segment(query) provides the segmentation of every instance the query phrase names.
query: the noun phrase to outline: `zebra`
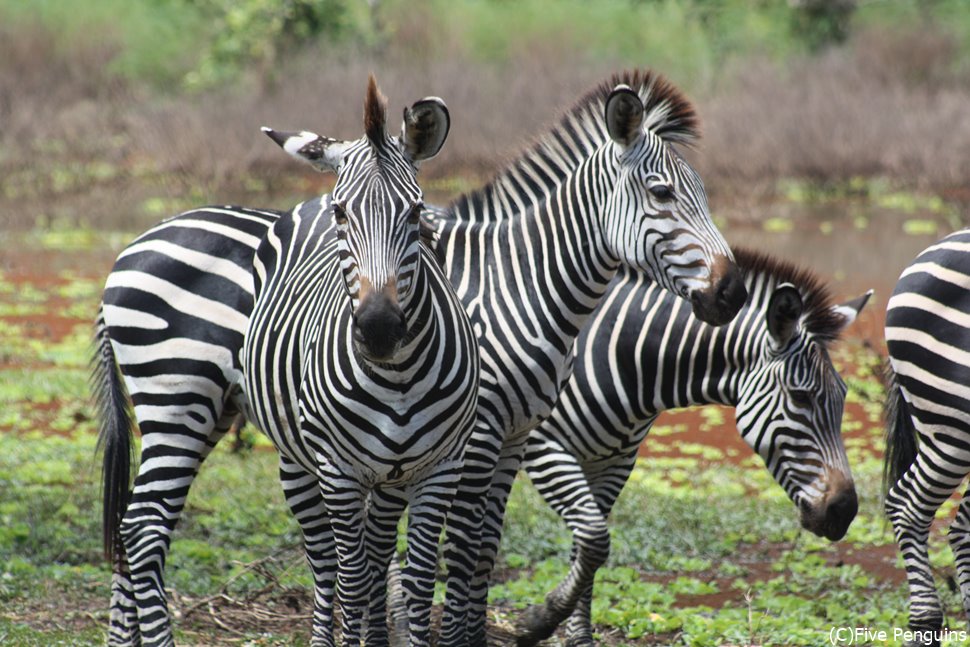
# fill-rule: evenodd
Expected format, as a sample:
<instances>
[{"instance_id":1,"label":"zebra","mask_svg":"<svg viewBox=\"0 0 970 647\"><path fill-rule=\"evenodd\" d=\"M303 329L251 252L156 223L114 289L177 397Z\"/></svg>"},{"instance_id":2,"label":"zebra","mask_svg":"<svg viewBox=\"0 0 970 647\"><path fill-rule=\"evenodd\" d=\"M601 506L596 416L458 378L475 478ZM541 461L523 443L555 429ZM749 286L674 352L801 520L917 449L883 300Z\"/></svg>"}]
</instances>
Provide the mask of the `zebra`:
<instances>
[{"instance_id":1,"label":"zebra","mask_svg":"<svg viewBox=\"0 0 970 647\"><path fill-rule=\"evenodd\" d=\"M667 409L714 403L735 406L740 436L755 450L800 512L802 527L833 541L843 537L857 510L857 498L840 431L846 387L830 361L827 348L863 309L872 292L838 306L815 274L769 256L735 248L734 255L744 274L749 299L733 322L717 329L700 321L678 300L634 271L623 270L577 341L575 369L551 415L529 435L523 467L539 492L572 530L574 546L570 574L541 604L526 611L517 622L517 644L530 644L547 637L568 614L567 645L593 645L590 610L595 570L607 560L611 544L607 518L636 461L637 451L659 413Z\"/></svg>"},{"instance_id":2,"label":"zebra","mask_svg":"<svg viewBox=\"0 0 970 647\"><path fill-rule=\"evenodd\" d=\"M108 642L115 644L171 644L172 637L162 575L173 531L181 515L190 486L203 460L239 417L243 409L241 364L239 356L253 303L252 265L255 247L281 212L224 206L197 209L167 220L138 237L120 254L108 276L96 322L93 383L101 424L98 443L104 454L102 477L105 553L113 568ZM133 489L129 495L132 456L131 431L133 422L125 395L129 395L142 437L141 461Z\"/></svg>"},{"instance_id":3,"label":"zebra","mask_svg":"<svg viewBox=\"0 0 970 647\"><path fill-rule=\"evenodd\" d=\"M477 342L468 317L434 256L419 240L423 195L414 177L419 163L437 154L448 132L449 115L441 99L424 99L407 110L401 140L385 134L385 104L371 76L365 103L365 137L353 142L336 142L311 133L268 133L286 152L339 175L331 196L301 205L275 222L258 248L254 263L255 301L242 351L248 417L270 437L280 454L280 473L285 496L304 533L305 548L316 583L312 644L334 646L332 626L333 569L330 559L335 548L344 645L360 645L372 592L374 561L368 537L379 529L367 523L370 491L389 490L397 501L408 500L407 558L402 581L408 608L410 645L429 645L438 539L459 480L465 443L470 435L477 400L479 371Z\"/></svg>"},{"instance_id":4,"label":"zebra","mask_svg":"<svg viewBox=\"0 0 970 647\"><path fill-rule=\"evenodd\" d=\"M684 96L660 75L645 70L622 73L591 89L538 141L483 188L461 196L444 208L427 207L424 215L435 232L426 232L463 302L483 347L482 394L476 418L478 444L459 505L464 511L450 517L448 556L450 571L442 644L465 640L471 592L475 592L472 634L480 645L484 642L485 600L491 556L478 568L477 544L485 499L506 438L515 442L506 451L498 493L512 481L525 433L550 413L570 371L573 341L621 264L633 262L659 284L688 299L699 318L723 324L738 312L747 295L727 244L712 224L701 180L675 147L689 144L698 136L697 114ZM200 228L195 235L200 246L211 238L211 253L253 258L256 249L251 240L227 240ZM201 270L181 284L188 293L208 280ZM500 527L504 494L490 514L490 525ZM225 347L230 360L239 354L242 345ZM158 276L167 275L162 257L154 269ZM376 496L377 510L395 507ZM157 388L178 390L178 384L160 383ZM132 290L130 308L137 311L137 295ZM155 497L164 495L164 485L155 484Z\"/></svg>"},{"instance_id":5,"label":"zebra","mask_svg":"<svg viewBox=\"0 0 970 647\"><path fill-rule=\"evenodd\" d=\"M592 89L526 152L483 188L460 197L444 210L430 214L445 267L479 335L482 371L475 428L467 447L461 486L449 513L444 556L448 572L440 645L485 645L487 585L499 546L505 503L524 451L527 433L549 415L571 370L575 338L605 294L620 265L628 265L690 303L699 319L722 325L733 318L746 300L745 288L729 247L712 222L701 179L675 148L697 137L697 116L691 104L673 84L654 72L637 70L620 74Z\"/></svg>"},{"instance_id":6,"label":"zebra","mask_svg":"<svg viewBox=\"0 0 970 647\"><path fill-rule=\"evenodd\" d=\"M905 567L910 593L909 628L915 633L910 645L939 645L941 641L943 613L928 558L928 535L936 512L970 473L970 367L967 351L970 338L970 228L951 233L919 254L903 271L887 304L885 330L888 353L888 387L886 412L885 505ZM965 492L947 536L955 557L957 579L965 612L970 618L970 504Z\"/></svg>"},{"instance_id":7,"label":"zebra","mask_svg":"<svg viewBox=\"0 0 970 647\"><path fill-rule=\"evenodd\" d=\"M120 256L108 279L96 327L94 384L101 415L100 443L103 453L105 550L114 565L109 643L171 644L173 637L161 578L172 532L177 523L190 486L204 458L231 426L241 424L244 405L241 353L254 302L253 266L256 248L283 212L232 207L211 207L191 211L164 222L135 240ZM408 110L400 142L380 131L386 170L400 174L378 178L378 184L393 179L412 198L421 198L412 178L417 164L437 152L448 132L448 112L439 99L420 101ZM364 145L312 137L308 132L290 137L269 131L277 142L321 167L336 162L352 148L360 158ZM143 437L142 459L132 494L128 497L132 420L123 399L128 390ZM420 271L397 277L404 295L409 282L442 284L437 268L428 269L422 252ZM452 377L456 380L477 372L477 355L455 364ZM295 210L329 209L333 201L326 195L316 203L303 204ZM419 202L408 205L406 231L410 234ZM418 307L430 303L419 290L408 300ZM344 177L350 165L344 163L339 170ZM379 98L375 86L370 105ZM468 392L475 392L473 379Z\"/></svg>"}]
</instances>

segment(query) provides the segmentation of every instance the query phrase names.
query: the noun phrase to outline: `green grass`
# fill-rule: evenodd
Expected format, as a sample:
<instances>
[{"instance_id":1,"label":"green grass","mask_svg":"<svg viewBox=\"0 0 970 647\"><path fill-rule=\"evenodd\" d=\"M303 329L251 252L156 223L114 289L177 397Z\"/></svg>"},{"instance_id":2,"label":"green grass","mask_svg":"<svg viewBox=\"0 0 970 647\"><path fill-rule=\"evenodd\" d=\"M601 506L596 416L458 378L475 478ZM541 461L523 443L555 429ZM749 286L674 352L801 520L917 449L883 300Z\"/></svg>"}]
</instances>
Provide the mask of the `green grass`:
<instances>
[{"instance_id":1,"label":"green grass","mask_svg":"<svg viewBox=\"0 0 970 647\"><path fill-rule=\"evenodd\" d=\"M603 644L718 645L722 644L819 645L822 629L835 625L904 626L906 619L906 588L883 571L869 572L856 558L876 550L892 556L892 534L882 515L880 499L881 451L879 357L862 343L846 342L834 347L832 356L850 386L844 429L861 510L839 547L800 530L795 509L756 457L739 458L735 450L699 443L677 443L687 426L673 417L658 424L648 446L680 449L679 454L640 463L614 510L612 558L598 574L593 614ZM88 397L89 314L95 310L102 280L94 266L83 270L56 269L44 285L0 275L0 532L0 642L6 645L101 644L107 622L110 573L100 554L99 464L95 452L95 423ZM252 608L292 604L306 614L310 579L299 549L299 531L282 501L274 452L256 448L234 453L225 441L202 468L173 542L165 577L177 610L188 615L176 621L177 637L182 643L227 644L238 638L254 645L305 644L309 621L262 626L255 622L235 626L241 637L213 623L207 603L229 604L238 621ZM525 479L519 479L511 495L499 565L500 579L491 591L494 617L500 624L513 621L518 609L540 602L565 574L571 535ZM125 237L61 229L49 235L27 234L16 242L29 251L86 258L99 245L108 250ZM934 536L930 559L941 578L953 576L953 559L942 537ZM733 433L723 409L703 409L698 429L711 434ZM37 324L53 310L76 321L63 337L49 338ZM962 627L959 600L941 580L940 585L952 630ZM266 446L251 429L244 432L249 445ZM941 508L940 519L954 515L954 501ZM38 307L41 312L14 313L18 306Z\"/></svg>"}]
</instances>

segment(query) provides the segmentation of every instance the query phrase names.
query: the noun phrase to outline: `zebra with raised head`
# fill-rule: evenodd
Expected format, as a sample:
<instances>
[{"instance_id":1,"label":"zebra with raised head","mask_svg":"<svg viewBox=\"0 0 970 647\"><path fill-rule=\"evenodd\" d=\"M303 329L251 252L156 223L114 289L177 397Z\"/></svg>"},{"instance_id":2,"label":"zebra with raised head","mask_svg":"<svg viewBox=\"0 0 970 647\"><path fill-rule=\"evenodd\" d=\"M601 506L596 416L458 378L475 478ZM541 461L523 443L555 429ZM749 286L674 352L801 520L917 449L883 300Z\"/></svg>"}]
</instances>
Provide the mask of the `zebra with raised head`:
<instances>
[{"instance_id":1,"label":"zebra with raised head","mask_svg":"<svg viewBox=\"0 0 970 647\"><path fill-rule=\"evenodd\" d=\"M475 431L468 445L462 484L449 516L445 558L449 570L440 644L485 644L487 586L498 548L507 497L522 457L528 432L550 414L571 371L574 342L621 266L631 266L690 303L699 318L720 325L733 318L745 301L746 290L728 245L712 223L701 179L675 148L697 137L697 117L690 103L672 84L650 71L620 74L587 93L532 147L483 188L461 197L433 217L446 269L478 333L481 348L482 376Z\"/></svg>"},{"instance_id":2,"label":"zebra with raised head","mask_svg":"<svg viewBox=\"0 0 970 647\"><path fill-rule=\"evenodd\" d=\"M726 243L712 224L701 180L678 152L677 144L689 144L697 135L697 117L690 103L664 78L646 71L622 74L590 91L548 132L485 187L461 197L446 208L426 211L438 232L436 248L456 286L483 345L483 381L488 383L477 413L477 439L459 502L462 509L450 519L448 559L451 568L441 644L485 640L485 600L507 492L518 465L526 432L549 414L571 370L573 342L622 263L636 266L661 285L689 300L700 318L720 324L734 316L745 300L744 286ZM404 503L391 492L376 492L372 499L372 524L384 532ZM247 238L229 242L202 229L196 232L200 244L211 237L213 253L252 258L255 249ZM478 552L485 502L501 457L501 467L489 511L489 539L480 561ZM156 389L178 392L182 383L145 371L141 378ZM209 280L201 270L181 285L188 293ZM242 346L227 346L227 370ZM167 484L157 482L150 495L164 498ZM375 600L370 618L380 617L382 600ZM393 541L380 544L389 560ZM130 308L137 310L137 293L131 292ZM163 277L165 257L154 270Z\"/></svg>"},{"instance_id":3,"label":"zebra with raised head","mask_svg":"<svg viewBox=\"0 0 970 647\"><path fill-rule=\"evenodd\" d=\"M638 449L659 413L667 409L714 403L735 406L740 435L757 453L800 512L802 527L835 541L844 535L857 510L857 499L840 431L846 389L826 350L865 305L870 293L841 305L834 304L827 289L814 274L773 258L735 248L735 257L744 275L749 299L733 322L717 328L698 320L681 301L631 270L624 270L577 340L575 369L550 417L530 434L523 466L542 497L553 507L574 534L570 573L546 598L545 604L529 609L517 622L518 645L531 645L548 636L568 614L567 645L593 645L590 611L595 570L607 560L611 546L607 518L635 463Z\"/></svg>"},{"instance_id":4,"label":"zebra with raised head","mask_svg":"<svg viewBox=\"0 0 970 647\"><path fill-rule=\"evenodd\" d=\"M264 308L261 324L280 314L302 316L303 345L274 332L271 342L298 354L323 346L316 333L342 333L343 352L332 394L354 455L371 478L382 482L402 499L415 501L405 588L413 609L412 638L418 643L426 636L437 532L458 473L457 459L473 413L478 379L477 348L464 312L430 253L419 244L421 192L414 178L417 164L438 152L448 132L448 112L439 99L422 100L407 110L400 139L384 132L384 104L372 80L366 102L367 136L354 142L340 142L305 133L290 135L267 131L288 152L338 174L337 194L300 205L289 214L233 208L209 208L181 215L148 232L123 252L109 279L97 331L96 390L102 413L101 441L104 451L105 541L114 563L110 643L170 644L173 638L161 579L169 539L200 463L242 410L240 354L253 307L253 259L259 240L268 237L258 266L260 279L281 288L262 292L279 303L279 309ZM289 438L286 423L320 411L274 402L257 401L256 412L281 446L281 470L288 502L301 523L316 581L314 643L332 644L332 599L337 556L318 481L321 471L309 472L303 465L325 447L306 445L299 429ZM129 498L130 420L123 401L127 384L144 437L138 477ZM354 631L354 598L367 583L347 581L344 603L348 640ZM302 299L288 310L283 294L301 290ZM250 378L278 377L267 368ZM330 303L320 297L323 283L329 287ZM275 422L276 412L295 417ZM330 316L321 321L318 314L328 306ZM296 265L279 263L290 258L303 260Z\"/></svg>"},{"instance_id":5,"label":"zebra with raised head","mask_svg":"<svg viewBox=\"0 0 970 647\"><path fill-rule=\"evenodd\" d=\"M374 575L366 530L368 499L373 490L405 491L410 507L403 585L408 608L410 645L430 645L430 616L437 561L438 539L461 474L462 456L474 416L479 376L478 347L467 316L433 255L420 241L420 215L424 198L415 178L418 163L437 154L448 132L448 113L440 99L421 100L406 111L402 138L389 137L385 130L385 104L371 76L365 103L365 137L342 143L309 133L267 133L287 151L321 169L338 172L332 195L301 205L275 222L257 249L254 265L256 298L244 344L243 363L250 418L270 437L281 455L281 477L286 497L304 532L306 552L316 581L312 644L333 645L331 544L336 547L337 595L341 605L343 645L360 645Z\"/></svg>"},{"instance_id":6,"label":"zebra with raised head","mask_svg":"<svg viewBox=\"0 0 970 647\"><path fill-rule=\"evenodd\" d=\"M904 561L910 593L909 628L917 633L911 645L940 645L943 614L928 556L928 536L936 512L970 474L970 299L970 229L951 234L923 251L903 272L887 304L885 334L889 356L889 389L886 414L887 442L885 470L886 510ZM970 617L970 496L965 492L949 531L949 542L955 556L956 572L965 613Z\"/></svg>"}]
</instances>

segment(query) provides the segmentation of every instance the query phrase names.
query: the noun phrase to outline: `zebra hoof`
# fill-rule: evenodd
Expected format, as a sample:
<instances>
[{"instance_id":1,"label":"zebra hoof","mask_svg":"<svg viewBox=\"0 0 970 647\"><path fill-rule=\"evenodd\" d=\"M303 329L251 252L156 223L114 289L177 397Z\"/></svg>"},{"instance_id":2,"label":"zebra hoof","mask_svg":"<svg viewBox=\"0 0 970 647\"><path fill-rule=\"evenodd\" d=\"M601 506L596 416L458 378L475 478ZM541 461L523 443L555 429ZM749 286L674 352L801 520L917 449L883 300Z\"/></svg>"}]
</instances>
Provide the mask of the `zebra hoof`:
<instances>
[{"instance_id":1,"label":"zebra hoof","mask_svg":"<svg viewBox=\"0 0 970 647\"><path fill-rule=\"evenodd\" d=\"M593 639L591 631L584 630L580 632L568 633L564 641L564 647L594 647L595 643Z\"/></svg>"},{"instance_id":2,"label":"zebra hoof","mask_svg":"<svg viewBox=\"0 0 970 647\"><path fill-rule=\"evenodd\" d=\"M554 619L549 618L549 611L545 605L533 605L525 610L519 617L515 624L516 647L532 647L553 635L558 624Z\"/></svg>"}]
</instances>

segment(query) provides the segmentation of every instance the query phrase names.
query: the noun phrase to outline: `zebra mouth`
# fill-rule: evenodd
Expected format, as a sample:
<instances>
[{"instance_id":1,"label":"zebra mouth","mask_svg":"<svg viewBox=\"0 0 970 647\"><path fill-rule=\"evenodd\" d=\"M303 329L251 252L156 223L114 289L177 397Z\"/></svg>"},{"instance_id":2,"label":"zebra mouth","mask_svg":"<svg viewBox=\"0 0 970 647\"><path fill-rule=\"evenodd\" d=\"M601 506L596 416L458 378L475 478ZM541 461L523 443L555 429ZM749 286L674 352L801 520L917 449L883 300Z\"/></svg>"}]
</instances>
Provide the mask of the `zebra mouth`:
<instances>
[{"instance_id":1,"label":"zebra mouth","mask_svg":"<svg viewBox=\"0 0 970 647\"><path fill-rule=\"evenodd\" d=\"M747 300L747 291L740 272L733 264L728 270L722 273L720 278L709 288L703 291L695 290L690 296L693 313L699 319L711 325L720 326L728 323L736 316Z\"/></svg>"},{"instance_id":2,"label":"zebra mouth","mask_svg":"<svg viewBox=\"0 0 970 647\"><path fill-rule=\"evenodd\" d=\"M858 510L858 501L854 486L841 491L830 497L825 497L821 502L814 504L803 501L799 506L801 514L801 524L803 528L820 537L824 537L831 541L838 541L844 537Z\"/></svg>"}]
</instances>

